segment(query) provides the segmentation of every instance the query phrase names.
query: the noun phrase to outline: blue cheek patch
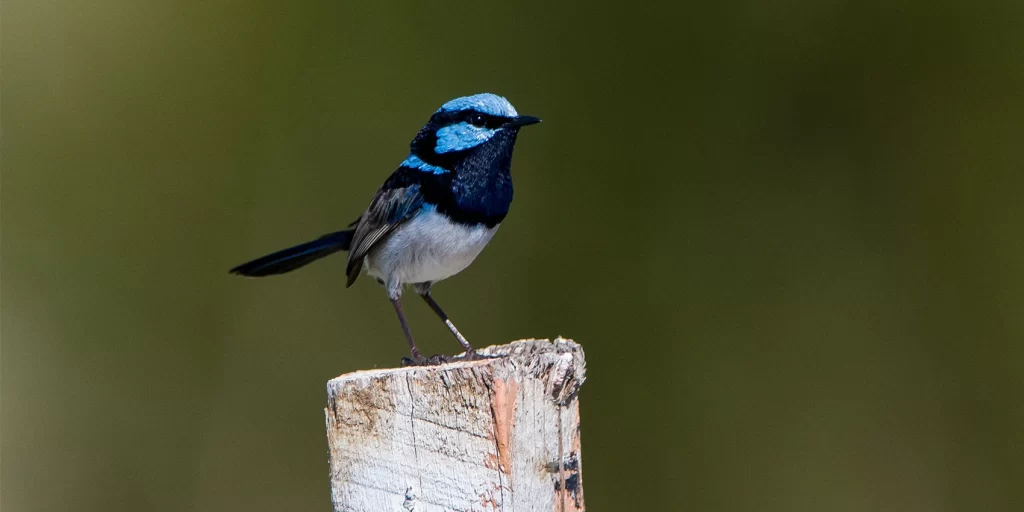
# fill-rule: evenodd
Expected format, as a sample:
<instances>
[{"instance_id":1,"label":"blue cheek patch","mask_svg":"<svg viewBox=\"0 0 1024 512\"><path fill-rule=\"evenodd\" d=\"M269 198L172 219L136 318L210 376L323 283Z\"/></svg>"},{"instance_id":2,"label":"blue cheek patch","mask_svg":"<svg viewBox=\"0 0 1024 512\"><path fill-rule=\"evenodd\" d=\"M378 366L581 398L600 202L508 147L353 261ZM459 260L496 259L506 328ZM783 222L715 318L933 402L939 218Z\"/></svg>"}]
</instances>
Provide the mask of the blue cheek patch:
<instances>
[{"instance_id":1,"label":"blue cheek patch","mask_svg":"<svg viewBox=\"0 0 1024 512\"><path fill-rule=\"evenodd\" d=\"M442 167L430 164L426 162L414 155L410 155L407 159L402 162L400 166L416 169L425 172L429 172L435 174L443 174L451 171Z\"/></svg>"},{"instance_id":2,"label":"blue cheek patch","mask_svg":"<svg viewBox=\"0 0 1024 512\"><path fill-rule=\"evenodd\" d=\"M436 133L437 141L435 148L435 152L440 154L468 149L479 145L490 139L501 128L489 129L473 127L467 123L463 122L438 129Z\"/></svg>"}]
</instances>

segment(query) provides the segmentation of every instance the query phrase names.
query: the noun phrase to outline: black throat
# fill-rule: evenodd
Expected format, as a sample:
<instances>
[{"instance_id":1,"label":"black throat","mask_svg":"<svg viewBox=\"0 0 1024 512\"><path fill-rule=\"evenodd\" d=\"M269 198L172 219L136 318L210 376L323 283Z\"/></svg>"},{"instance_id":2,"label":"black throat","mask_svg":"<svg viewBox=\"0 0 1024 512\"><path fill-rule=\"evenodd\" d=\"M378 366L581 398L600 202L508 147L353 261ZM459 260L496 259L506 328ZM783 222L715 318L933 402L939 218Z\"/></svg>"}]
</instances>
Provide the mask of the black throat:
<instances>
[{"instance_id":1,"label":"black throat","mask_svg":"<svg viewBox=\"0 0 1024 512\"><path fill-rule=\"evenodd\" d=\"M519 129L500 129L488 141L467 150L438 154L434 152L436 138L432 131L423 130L412 143L412 152L423 161L449 170L449 172L434 173L411 169L402 169L394 176L395 182L388 185L419 184L425 201L437 207L437 211L446 215L453 221L465 225L485 225L490 228L498 225L507 215L513 196L513 186L510 172L513 149Z\"/></svg>"}]
</instances>

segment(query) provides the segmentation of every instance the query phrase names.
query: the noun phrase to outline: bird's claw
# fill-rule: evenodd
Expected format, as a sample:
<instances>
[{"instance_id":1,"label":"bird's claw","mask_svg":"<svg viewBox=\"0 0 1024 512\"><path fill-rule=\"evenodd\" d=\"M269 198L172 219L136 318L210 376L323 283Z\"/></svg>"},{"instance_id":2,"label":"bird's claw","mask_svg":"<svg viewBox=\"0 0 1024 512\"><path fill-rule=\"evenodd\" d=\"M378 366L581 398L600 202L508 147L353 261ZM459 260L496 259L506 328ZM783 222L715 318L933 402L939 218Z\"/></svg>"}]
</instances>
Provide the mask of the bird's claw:
<instances>
[{"instance_id":1,"label":"bird's claw","mask_svg":"<svg viewBox=\"0 0 1024 512\"><path fill-rule=\"evenodd\" d=\"M455 361L455 358L441 354L437 354L428 358L420 357L402 357L401 364L402 367L420 366L434 366Z\"/></svg>"},{"instance_id":2,"label":"bird's claw","mask_svg":"<svg viewBox=\"0 0 1024 512\"><path fill-rule=\"evenodd\" d=\"M422 366L434 366L449 363L468 361L473 361L490 358L489 357L478 353L474 350L470 350L463 354L456 356L449 356L442 354L437 354L430 357L402 357L401 364L402 367Z\"/></svg>"}]
</instances>

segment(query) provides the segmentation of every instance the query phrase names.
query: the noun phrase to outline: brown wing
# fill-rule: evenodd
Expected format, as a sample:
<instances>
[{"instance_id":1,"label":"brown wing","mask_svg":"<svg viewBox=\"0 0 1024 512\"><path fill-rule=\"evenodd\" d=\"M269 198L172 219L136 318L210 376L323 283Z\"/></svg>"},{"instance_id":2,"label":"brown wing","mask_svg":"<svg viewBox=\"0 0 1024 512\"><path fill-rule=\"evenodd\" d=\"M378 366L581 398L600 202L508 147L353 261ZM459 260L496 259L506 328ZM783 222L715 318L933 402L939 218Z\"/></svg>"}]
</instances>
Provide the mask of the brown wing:
<instances>
[{"instance_id":1,"label":"brown wing","mask_svg":"<svg viewBox=\"0 0 1024 512\"><path fill-rule=\"evenodd\" d=\"M411 185L406 187L392 189L379 189L366 211L357 222L349 254L346 272L347 276L347 286L351 286L359 275L366 254L397 227L420 211L423 201L419 185Z\"/></svg>"}]
</instances>

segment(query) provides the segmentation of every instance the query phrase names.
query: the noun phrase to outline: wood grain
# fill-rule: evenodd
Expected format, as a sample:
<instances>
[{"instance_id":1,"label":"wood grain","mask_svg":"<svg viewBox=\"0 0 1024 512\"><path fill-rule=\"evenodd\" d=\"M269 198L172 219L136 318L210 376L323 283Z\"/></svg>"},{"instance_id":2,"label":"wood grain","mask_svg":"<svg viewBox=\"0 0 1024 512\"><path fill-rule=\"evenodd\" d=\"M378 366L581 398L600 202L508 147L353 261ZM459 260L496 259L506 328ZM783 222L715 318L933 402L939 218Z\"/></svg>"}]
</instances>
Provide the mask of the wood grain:
<instances>
[{"instance_id":1,"label":"wood grain","mask_svg":"<svg viewBox=\"0 0 1024 512\"><path fill-rule=\"evenodd\" d=\"M329 381L326 413L332 499L336 511L368 512L372 511L423 512L446 511L583 511L584 507L582 483L578 391L586 376L583 349L573 341L559 338L555 340L523 340L479 350L484 359L431 366L362 371L343 375Z\"/></svg>"}]
</instances>

